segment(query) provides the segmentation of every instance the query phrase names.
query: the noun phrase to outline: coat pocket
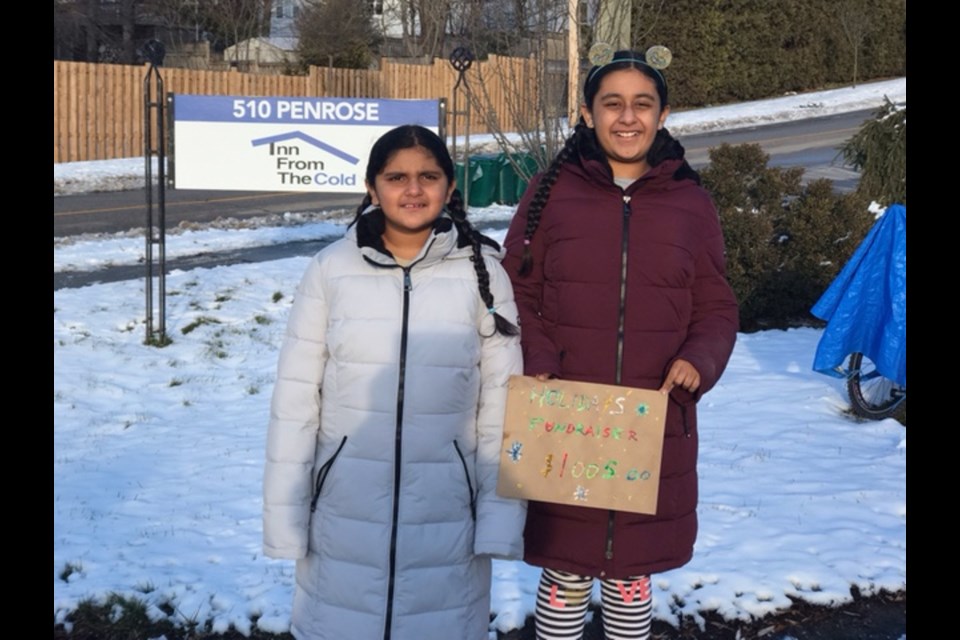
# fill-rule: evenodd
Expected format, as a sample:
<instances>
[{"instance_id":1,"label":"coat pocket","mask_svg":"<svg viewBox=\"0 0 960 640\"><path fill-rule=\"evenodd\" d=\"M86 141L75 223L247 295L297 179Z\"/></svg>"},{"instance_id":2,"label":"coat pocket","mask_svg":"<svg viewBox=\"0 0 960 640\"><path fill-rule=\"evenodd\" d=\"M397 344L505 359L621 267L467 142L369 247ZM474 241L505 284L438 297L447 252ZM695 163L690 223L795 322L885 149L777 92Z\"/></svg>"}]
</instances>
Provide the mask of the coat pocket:
<instances>
[{"instance_id":1,"label":"coat pocket","mask_svg":"<svg viewBox=\"0 0 960 640\"><path fill-rule=\"evenodd\" d=\"M330 469L340 453L347 440L347 436L344 435L339 445L331 457L319 468L315 481L315 485L310 505L311 514L315 511L323 485Z\"/></svg>"},{"instance_id":2,"label":"coat pocket","mask_svg":"<svg viewBox=\"0 0 960 640\"><path fill-rule=\"evenodd\" d=\"M469 467L465 458L461 450L458 442L455 439L453 443L458 457L461 463L465 477L469 496L469 504L472 518L475 523L476 520L476 496L473 487L473 483L469 471Z\"/></svg>"},{"instance_id":3,"label":"coat pocket","mask_svg":"<svg viewBox=\"0 0 960 640\"><path fill-rule=\"evenodd\" d=\"M682 426L683 435L689 439L696 428L696 401L692 400L685 401L681 401L674 397L672 392L668 397L669 401L676 409L680 416L680 422ZM672 421L668 419L668 427Z\"/></svg>"}]
</instances>

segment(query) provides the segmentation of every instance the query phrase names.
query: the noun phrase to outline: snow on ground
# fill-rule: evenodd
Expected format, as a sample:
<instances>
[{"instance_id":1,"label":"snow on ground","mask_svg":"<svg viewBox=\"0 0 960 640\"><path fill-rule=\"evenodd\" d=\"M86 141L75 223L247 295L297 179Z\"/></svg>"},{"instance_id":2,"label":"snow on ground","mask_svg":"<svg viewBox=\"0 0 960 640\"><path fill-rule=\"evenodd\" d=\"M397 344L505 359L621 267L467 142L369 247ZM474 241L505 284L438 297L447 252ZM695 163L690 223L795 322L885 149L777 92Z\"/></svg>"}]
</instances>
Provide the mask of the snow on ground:
<instances>
[{"instance_id":1,"label":"snow on ground","mask_svg":"<svg viewBox=\"0 0 960 640\"><path fill-rule=\"evenodd\" d=\"M85 598L101 598L113 592L144 599L157 617L168 604L178 620L210 621L215 630L288 630L293 582L293 563L264 558L261 551L261 480L266 424L277 353L295 287L309 258L297 257L263 263L172 272L167 277L167 330L174 343L162 349L144 346L144 284L141 279L54 291L54 618L59 622ZM790 606L790 597L828 605L849 601L851 585L865 594L906 588L906 430L894 420L860 423L846 415L847 400L842 382L810 371L820 330L795 329L740 335L725 377L700 403L700 532L694 557L686 567L653 576L655 616L670 623L714 609L730 621L746 620ZM671 115L671 129L751 122L880 105L884 95L905 102L905 79L770 101ZM236 230L184 231L168 237L168 256L286 241L295 236L340 235L343 224L290 219L286 225ZM507 630L521 626L533 608L538 571L520 562L495 562L492 629ZM54 241L54 271L136 263L141 258L142 238L121 235ZM54 183L85 191L143 175L143 160L54 165ZM511 207L490 207L470 214L504 222L513 213Z\"/></svg>"}]
</instances>

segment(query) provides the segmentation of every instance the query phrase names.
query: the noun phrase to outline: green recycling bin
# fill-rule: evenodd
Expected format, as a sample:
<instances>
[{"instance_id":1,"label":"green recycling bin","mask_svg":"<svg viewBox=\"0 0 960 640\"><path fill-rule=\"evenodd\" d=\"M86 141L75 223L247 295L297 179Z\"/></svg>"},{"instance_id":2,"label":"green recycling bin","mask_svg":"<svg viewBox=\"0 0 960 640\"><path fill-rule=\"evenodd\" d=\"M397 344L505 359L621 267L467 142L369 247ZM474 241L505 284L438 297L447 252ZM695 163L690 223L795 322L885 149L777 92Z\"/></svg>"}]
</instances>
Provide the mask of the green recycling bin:
<instances>
[{"instance_id":1,"label":"green recycling bin","mask_svg":"<svg viewBox=\"0 0 960 640\"><path fill-rule=\"evenodd\" d=\"M487 207L495 202L499 185L501 167L498 154L479 154L469 157L469 170L468 175L470 181L467 206L476 207ZM455 163L455 177L459 188L462 194L465 186L464 172L464 163Z\"/></svg>"},{"instance_id":2,"label":"green recycling bin","mask_svg":"<svg viewBox=\"0 0 960 640\"><path fill-rule=\"evenodd\" d=\"M530 177L537 171L537 164L535 158L529 152L522 152L508 155L502 152L499 156L501 167L497 202L506 205L513 205L518 203L528 184L528 179L518 174L515 163Z\"/></svg>"}]
</instances>

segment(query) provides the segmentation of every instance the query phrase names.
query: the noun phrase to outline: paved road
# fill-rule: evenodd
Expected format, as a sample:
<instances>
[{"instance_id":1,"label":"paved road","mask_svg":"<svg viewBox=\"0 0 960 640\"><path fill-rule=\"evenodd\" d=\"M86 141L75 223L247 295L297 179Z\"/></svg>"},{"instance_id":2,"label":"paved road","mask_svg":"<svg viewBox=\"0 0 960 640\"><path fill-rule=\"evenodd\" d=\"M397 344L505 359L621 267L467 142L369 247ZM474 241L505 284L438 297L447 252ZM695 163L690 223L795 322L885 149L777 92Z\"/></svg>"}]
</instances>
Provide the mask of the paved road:
<instances>
[{"instance_id":1,"label":"paved road","mask_svg":"<svg viewBox=\"0 0 960 640\"><path fill-rule=\"evenodd\" d=\"M871 115L871 110L841 115L727 131L685 136L681 138L691 164L699 168L709 163L709 150L721 144L759 143L771 157L770 164L774 166L803 166L806 179L826 177L834 181L838 190L847 191L855 187L858 174L841 165L837 157L838 149ZM360 199L354 194L279 193L170 190L166 192L166 227L170 228L184 222L210 222L219 218L244 219L263 215L341 209L352 212ZM145 226L145 190L126 191L54 197L54 237L62 237L86 233L123 231ZM168 270L267 260L296 255L313 255L323 244L316 242L302 242L272 247L257 248L191 257L167 262ZM87 284L143 277L144 267L140 265L92 272L63 272L54 274L54 288L83 286Z\"/></svg>"},{"instance_id":2,"label":"paved road","mask_svg":"<svg viewBox=\"0 0 960 640\"><path fill-rule=\"evenodd\" d=\"M848 114L736 130L686 136L681 138L692 166L701 167L708 163L708 149L723 144L759 143L771 157L771 166L801 166L806 169L808 178L827 177L834 180L840 189L850 189L855 183L857 174L837 164L837 148L854 133L871 112L862 111ZM353 209L360 198L351 194L236 192L168 189L166 193L166 212L168 229L184 221L209 222L218 218L247 218L272 213L315 211L333 208ZM145 226L145 191L141 189L128 191L54 197L54 237L61 237L83 233L120 231Z\"/></svg>"}]
</instances>

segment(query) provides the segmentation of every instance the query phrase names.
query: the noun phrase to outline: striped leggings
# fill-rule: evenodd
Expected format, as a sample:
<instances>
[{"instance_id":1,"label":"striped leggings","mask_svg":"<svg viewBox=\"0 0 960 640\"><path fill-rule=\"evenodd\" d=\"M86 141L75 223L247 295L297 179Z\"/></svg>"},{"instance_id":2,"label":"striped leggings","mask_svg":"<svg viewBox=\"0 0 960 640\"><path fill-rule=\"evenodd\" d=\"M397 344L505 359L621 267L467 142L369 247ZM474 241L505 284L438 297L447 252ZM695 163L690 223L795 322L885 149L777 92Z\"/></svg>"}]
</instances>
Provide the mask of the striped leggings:
<instances>
[{"instance_id":1,"label":"striped leggings","mask_svg":"<svg viewBox=\"0 0 960 640\"><path fill-rule=\"evenodd\" d=\"M594 578L577 575L545 568L541 575L537 596L535 615L537 640L579 640L583 637L586 615L591 596ZM606 640L645 640L650 637L652 610L650 580L648 576L638 576L626 580L600 579L601 589L602 619Z\"/></svg>"}]
</instances>

